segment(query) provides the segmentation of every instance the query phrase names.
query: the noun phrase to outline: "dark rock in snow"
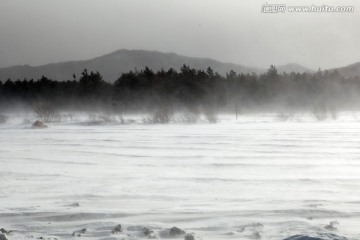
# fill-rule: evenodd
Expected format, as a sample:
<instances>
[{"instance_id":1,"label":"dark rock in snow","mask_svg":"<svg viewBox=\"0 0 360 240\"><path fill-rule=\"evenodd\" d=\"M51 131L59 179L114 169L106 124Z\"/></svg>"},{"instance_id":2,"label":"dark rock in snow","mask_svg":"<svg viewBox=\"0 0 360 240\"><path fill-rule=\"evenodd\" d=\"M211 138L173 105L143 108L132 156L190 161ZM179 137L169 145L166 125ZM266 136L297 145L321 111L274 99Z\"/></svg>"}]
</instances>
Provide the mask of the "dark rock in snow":
<instances>
[{"instance_id":1,"label":"dark rock in snow","mask_svg":"<svg viewBox=\"0 0 360 240\"><path fill-rule=\"evenodd\" d=\"M0 232L8 235L11 231L7 231L6 229L2 228L1 227Z\"/></svg>"},{"instance_id":2,"label":"dark rock in snow","mask_svg":"<svg viewBox=\"0 0 360 240\"><path fill-rule=\"evenodd\" d=\"M156 238L156 236L154 232L150 229L146 227L143 227L142 230L142 234L148 238L152 239Z\"/></svg>"},{"instance_id":3,"label":"dark rock in snow","mask_svg":"<svg viewBox=\"0 0 360 240\"><path fill-rule=\"evenodd\" d=\"M8 240L8 237L7 239L6 234L2 233L0 233L0 240Z\"/></svg>"},{"instance_id":4,"label":"dark rock in snow","mask_svg":"<svg viewBox=\"0 0 360 240\"><path fill-rule=\"evenodd\" d=\"M331 221L328 226L327 224L325 227L325 229L330 230L332 231L337 230L337 225L339 225L338 221Z\"/></svg>"},{"instance_id":5,"label":"dark rock in snow","mask_svg":"<svg viewBox=\"0 0 360 240\"><path fill-rule=\"evenodd\" d=\"M84 228L83 229L75 231L72 233L72 236L81 237L81 234L85 233L87 230L88 229Z\"/></svg>"},{"instance_id":6,"label":"dark rock in snow","mask_svg":"<svg viewBox=\"0 0 360 240\"><path fill-rule=\"evenodd\" d=\"M174 227L170 229L169 232L169 236L171 237L175 237L186 234L187 233L183 230L176 227Z\"/></svg>"},{"instance_id":7,"label":"dark rock in snow","mask_svg":"<svg viewBox=\"0 0 360 240\"><path fill-rule=\"evenodd\" d=\"M76 202L71 204L65 205L68 207L79 207L80 205L80 204Z\"/></svg>"},{"instance_id":8,"label":"dark rock in snow","mask_svg":"<svg viewBox=\"0 0 360 240\"><path fill-rule=\"evenodd\" d=\"M155 233L154 232L154 231L147 227L141 226L137 225L139 226L131 226L126 229L129 231L134 231L138 233L136 235L139 237L144 237L152 239L157 238Z\"/></svg>"},{"instance_id":9,"label":"dark rock in snow","mask_svg":"<svg viewBox=\"0 0 360 240\"><path fill-rule=\"evenodd\" d=\"M47 125L46 125L41 121L38 120L34 122L32 126L35 128L47 128Z\"/></svg>"},{"instance_id":10,"label":"dark rock in snow","mask_svg":"<svg viewBox=\"0 0 360 240\"><path fill-rule=\"evenodd\" d=\"M153 231L146 227L145 226L142 230L142 233L146 236L150 235Z\"/></svg>"},{"instance_id":11,"label":"dark rock in snow","mask_svg":"<svg viewBox=\"0 0 360 240\"><path fill-rule=\"evenodd\" d=\"M162 231L159 233L160 237L165 238L172 238L183 237L186 233L185 231L176 227L172 227L171 229L166 229Z\"/></svg>"},{"instance_id":12,"label":"dark rock in snow","mask_svg":"<svg viewBox=\"0 0 360 240\"><path fill-rule=\"evenodd\" d=\"M284 239L285 240L349 240L345 237L338 236L334 234L325 233L321 233L319 234L310 236L306 235L297 235Z\"/></svg>"},{"instance_id":13,"label":"dark rock in snow","mask_svg":"<svg viewBox=\"0 0 360 240\"><path fill-rule=\"evenodd\" d=\"M116 226L115 227L112 231L112 234L114 234L122 232L122 228L121 224L119 224Z\"/></svg>"},{"instance_id":14,"label":"dark rock in snow","mask_svg":"<svg viewBox=\"0 0 360 240\"><path fill-rule=\"evenodd\" d=\"M191 234L186 234L184 238L184 240L195 240L194 236Z\"/></svg>"}]
</instances>

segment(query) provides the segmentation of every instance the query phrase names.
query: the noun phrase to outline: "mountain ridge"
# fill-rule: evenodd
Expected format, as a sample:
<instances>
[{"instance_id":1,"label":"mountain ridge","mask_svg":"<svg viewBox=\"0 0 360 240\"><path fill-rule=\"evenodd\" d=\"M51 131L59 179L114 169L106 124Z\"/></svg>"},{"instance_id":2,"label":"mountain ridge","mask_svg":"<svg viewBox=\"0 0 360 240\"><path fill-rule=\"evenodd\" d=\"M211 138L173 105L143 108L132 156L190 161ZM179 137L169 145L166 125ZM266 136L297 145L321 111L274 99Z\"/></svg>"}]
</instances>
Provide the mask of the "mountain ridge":
<instances>
[{"instance_id":1,"label":"mountain ridge","mask_svg":"<svg viewBox=\"0 0 360 240\"><path fill-rule=\"evenodd\" d=\"M90 71L99 71L103 76L106 81L114 82L122 73L137 69L140 70L145 68L146 66L155 71L163 69L166 70L170 68L179 69L184 64L196 69L205 69L210 66L217 72L224 74L232 69L237 72L252 73L252 72L259 73L263 71L261 68L249 67L231 63L225 63L208 58L201 58L189 57L173 53L163 53L158 51L134 50L121 49L116 51L97 57L86 60L74 61L68 61L56 63L52 63L38 66L20 65L4 68L0 68L0 80L13 79L37 79L44 75L49 78L59 80L67 80L72 79L72 74L79 76L82 71L86 68Z\"/></svg>"},{"instance_id":2,"label":"mountain ridge","mask_svg":"<svg viewBox=\"0 0 360 240\"><path fill-rule=\"evenodd\" d=\"M78 77L85 68L89 71L99 71L102 75L105 81L113 82L124 73L136 70L141 70L147 67L155 71L163 69L167 70L171 68L178 70L184 64L188 65L192 68L205 70L209 67L220 74L224 75L232 70L238 73L250 74L253 73L259 74L265 72L266 68L252 67L246 66L229 62L223 62L209 58L190 57L171 52L166 53L158 51L120 49L113 52L86 60L72 61L67 61L36 66L22 65L18 65L4 68L0 68L0 80L5 81L8 79L16 80L31 79L38 79L45 76L51 79L62 81L67 80L73 80L73 73ZM314 70L304 67L296 63L290 63L276 66L279 73L286 72L314 72ZM360 76L360 62L355 70L349 71L342 70L342 72L358 73Z\"/></svg>"},{"instance_id":3,"label":"mountain ridge","mask_svg":"<svg viewBox=\"0 0 360 240\"><path fill-rule=\"evenodd\" d=\"M348 77L352 77L359 76L360 78L360 62L358 62L345 66L337 68L330 69L330 71L334 71L336 70L340 75Z\"/></svg>"}]
</instances>

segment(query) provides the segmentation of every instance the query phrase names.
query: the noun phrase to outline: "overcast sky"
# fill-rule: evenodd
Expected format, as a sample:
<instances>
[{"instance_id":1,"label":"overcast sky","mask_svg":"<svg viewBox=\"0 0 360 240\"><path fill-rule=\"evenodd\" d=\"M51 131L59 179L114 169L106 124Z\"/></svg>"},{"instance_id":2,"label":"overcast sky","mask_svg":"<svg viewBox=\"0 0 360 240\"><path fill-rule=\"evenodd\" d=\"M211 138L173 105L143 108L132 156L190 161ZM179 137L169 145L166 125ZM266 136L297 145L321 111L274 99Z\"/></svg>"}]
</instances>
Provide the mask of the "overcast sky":
<instances>
[{"instance_id":1,"label":"overcast sky","mask_svg":"<svg viewBox=\"0 0 360 240\"><path fill-rule=\"evenodd\" d=\"M360 61L360 0L315 1L283 0L276 1L242 0L0 0L0 68L19 64L38 65L60 61L88 59L121 49L140 49L173 52L188 56L212 58L227 62L232 62L249 66L267 67L271 64L279 65L294 62L315 69L342 66ZM289 13L267 14L261 13L261 6L266 3L284 3L288 5L303 5L307 4L341 6L355 6L355 13Z\"/></svg>"}]
</instances>

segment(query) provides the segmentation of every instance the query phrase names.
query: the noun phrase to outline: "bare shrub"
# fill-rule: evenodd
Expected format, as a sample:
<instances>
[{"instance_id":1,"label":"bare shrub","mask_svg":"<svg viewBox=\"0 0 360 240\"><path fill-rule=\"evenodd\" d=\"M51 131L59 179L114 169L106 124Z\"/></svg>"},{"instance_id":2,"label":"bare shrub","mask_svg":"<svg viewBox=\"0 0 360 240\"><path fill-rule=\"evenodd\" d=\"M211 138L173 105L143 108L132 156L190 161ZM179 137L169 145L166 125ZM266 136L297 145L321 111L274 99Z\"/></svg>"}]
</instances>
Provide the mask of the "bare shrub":
<instances>
[{"instance_id":1,"label":"bare shrub","mask_svg":"<svg viewBox=\"0 0 360 240\"><path fill-rule=\"evenodd\" d=\"M315 118L319 121L323 121L327 119L328 117L328 115L327 110L325 105L317 105L319 106L315 106L313 110L313 114Z\"/></svg>"},{"instance_id":2,"label":"bare shrub","mask_svg":"<svg viewBox=\"0 0 360 240\"><path fill-rule=\"evenodd\" d=\"M122 115L113 113L114 112L106 112L97 116L102 121L106 123L116 123L125 124L126 122Z\"/></svg>"},{"instance_id":3,"label":"bare shrub","mask_svg":"<svg viewBox=\"0 0 360 240\"><path fill-rule=\"evenodd\" d=\"M335 107L331 107L329 110L331 118L334 120L336 120L338 115L337 116L337 111Z\"/></svg>"},{"instance_id":4,"label":"bare shrub","mask_svg":"<svg viewBox=\"0 0 360 240\"><path fill-rule=\"evenodd\" d=\"M100 114L90 113L88 113L89 117L88 117L91 122L100 124L103 123L118 123L125 124L126 122L124 118L120 115L114 114L115 113L108 111L110 112L105 112Z\"/></svg>"},{"instance_id":5,"label":"bare shrub","mask_svg":"<svg viewBox=\"0 0 360 240\"><path fill-rule=\"evenodd\" d=\"M191 108L184 112L183 112L182 116L179 119L180 122L194 124L192 123L197 123L200 119L200 111L196 108Z\"/></svg>"},{"instance_id":6,"label":"bare shrub","mask_svg":"<svg viewBox=\"0 0 360 240\"><path fill-rule=\"evenodd\" d=\"M48 104L44 103L40 103L36 105L34 109L37 118L41 119L42 122L49 123L55 121L59 121L61 120L61 116L60 114L56 112L54 108Z\"/></svg>"},{"instance_id":7,"label":"bare shrub","mask_svg":"<svg viewBox=\"0 0 360 240\"><path fill-rule=\"evenodd\" d=\"M113 114L110 112L106 112L99 116L99 118L103 121L107 123L110 123L115 122L115 118L114 114Z\"/></svg>"},{"instance_id":8,"label":"bare shrub","mask_svg":"<svg viewBox=\"0 0 360 240\"><path fill-rule=\"evenodd\" d=\"M131 120L126 121L120 114L119 119L119 123L122 124L128 123L132 123Z\"/></svg>"},{"instance_id":9,"label":"bare shrub","mask_svg":"<svg viewBox=\"0 0 360 240\"><path fill-rule=\"evenodd\" d=\"M276 119L280 121L286 121L290 120L293 116L293 114L281 112L276 115Z\"/></svg>"},{"instance_id":10,"label":"bare shrub","mask_svg":"<svg viewBox=\"0 0 360 240\"><path fill-rule=\"evenodd\" d=\"M205 118L207 119L209 123L217 123L218 121L217 115L216 111L212 108L208 108L210 109L206 109L204 113L205 114Z\"/></svg>"},{"instance_id":11,"label":"bare shrub","mask_svg":"<svg viewBox=\"0 0 360 240\"><path fill-rule=\"evenodd\" d=\"M88 113L88 119L91 121L99 121L99 119L97 115L93 113Z\"/></svg>"},{"instance_id":12,"label":"bare shrub","mask_svg":"<svg viewBox=\"0 0 360 240\"><path fill-rule=\"evenodd\" d=\"M126 120L122 118L122 119L121 123L132 124L134 124L138 122L134 119L126 119Z\"/></svg>"},{"instance_id":13,"label":"bare shrub","mask_svg":"<svg viewBox=\"0 0 360 240\"><path fill-rule=\"evenodd\" d=\"M173 114L174 114L172 110L169 106L165 105L161 105L154 113L151 118L150 121L150 122L155 123L168 123L172 120Z\"/></svg>"},{"instance_id":14,"label":"bare shrub","mask_svg":"<svg viewBox=\"0 0 360 240\"><path fill-rule=\"evenodd\" d=\"M142 123L147 124L151 124L152 122L150 117L142 117L141 120Z\"/></svg>"},{"instance_id":15,"label":"bare shrub","mask_svg":"<svg viewBox=\"0 0 360 240\"><path fill-rule=\"evenodd\" d=\"M64 113L61 115L61 119L66 119L70 121L73 121L74 119L74 114L72 113Z\"/></svg>"}]
</instances>

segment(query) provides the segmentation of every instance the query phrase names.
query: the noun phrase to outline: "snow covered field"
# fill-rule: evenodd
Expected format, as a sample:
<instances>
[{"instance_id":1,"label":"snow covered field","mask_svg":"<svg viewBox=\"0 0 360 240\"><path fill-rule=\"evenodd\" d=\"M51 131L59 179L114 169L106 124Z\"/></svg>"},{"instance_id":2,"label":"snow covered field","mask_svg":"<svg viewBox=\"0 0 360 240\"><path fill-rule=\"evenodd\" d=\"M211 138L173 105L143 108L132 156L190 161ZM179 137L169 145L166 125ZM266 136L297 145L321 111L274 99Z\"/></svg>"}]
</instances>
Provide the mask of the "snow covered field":
<instances>
[{"instance_id":1,"label":"snow covered field","mask_svg":"<svg viewBox=\"0 0 360 240\"><path fill-rule=\"evenodd\" d=\"M11 121L0 126L0 227L13 231L8 235L8 239L43 238L72 239L78 232L82 239L141 239L146 237L139 226L147 226L157 236L165 229L175 226L193 234L197 239L283 239L297 234L314 235L321 233L331 233L351 239L360 239L360 122L350 114L345 114L337 120L317 121L309 117L285 122L276 120L274 116L262 115L242 116L237 120L225 115L218 124L201 123L195 124L114 124L88 125L81 122L70 122L51 124L45 129L33 129L29 123ZM122 224L123 233L110 233L117 224ZM338 221L332 228L328 226L331 221Z\"/></svg>"}]
</instances>

